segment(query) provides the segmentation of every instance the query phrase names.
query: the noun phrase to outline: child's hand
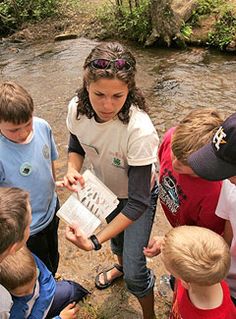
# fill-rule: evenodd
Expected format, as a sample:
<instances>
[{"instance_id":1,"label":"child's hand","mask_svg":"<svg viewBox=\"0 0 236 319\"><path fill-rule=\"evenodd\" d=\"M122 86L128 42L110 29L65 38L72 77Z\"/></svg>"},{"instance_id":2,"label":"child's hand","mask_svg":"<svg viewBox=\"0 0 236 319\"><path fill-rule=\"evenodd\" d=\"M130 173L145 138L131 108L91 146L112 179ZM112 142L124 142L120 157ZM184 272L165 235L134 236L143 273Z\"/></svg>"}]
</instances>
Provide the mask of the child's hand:
<instances>
[{"instance_id":1,"label":"child's hand","mask_svg":"<svg viewBox=\"0 0 236 319\"><path fill-rule=\"evenodd\" d=\"M149 242L147 247L144 247L143 251L145 256L149 257L153 257L159 255L161 251L161 246L163 242L164 237L162 236L154 236Z\"/></svg>"},{"instance_id":2,"label":"child's hand","mask_svg":"<svg viewBox=\"0 0 236 319\"><path fill-rule=\"evenodd\" d=\"M83 177L77 170L73 168L69 168L67 173L64 177L64 186L68 188L69 190L77 192L77 185L79 182L82 187L83 187L85 182L84 181Z\"/></svg>"},{"instance_id":3,"label":"child's hand","mask_svg":"<svg viewBox=\"0 0 236 319\"><path fill-rule=\"evenodd\" d=\"M70 304L61 311L60 314L61 319L75 319L77 318L77 314L79 310L79 306L76 306L76 303L74 302Z\"/></svg>"}]
</instances>

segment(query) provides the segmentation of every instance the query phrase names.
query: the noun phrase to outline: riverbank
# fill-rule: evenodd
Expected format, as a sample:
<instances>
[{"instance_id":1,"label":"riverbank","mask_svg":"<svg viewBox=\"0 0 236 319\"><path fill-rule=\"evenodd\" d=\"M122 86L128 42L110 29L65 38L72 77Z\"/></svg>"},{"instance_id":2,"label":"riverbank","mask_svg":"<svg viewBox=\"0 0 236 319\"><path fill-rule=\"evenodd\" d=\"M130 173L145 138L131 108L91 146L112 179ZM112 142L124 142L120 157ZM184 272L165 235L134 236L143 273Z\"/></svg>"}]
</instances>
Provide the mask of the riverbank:
<instances>
[{"instance_id":1,"label":"riverbank","mask_svg":"<svg viewBox=\"0 0 236 319\"><path fill-rule=\"evenodd\" d=\"M89 0L85 2L87 3L82 2L74 7L65 5L59 9L59 16L52 17L44 20L40 22L32 23L27 23L22 26L20 30L9 36L6 40L14 42L51 42L55 40L59 36L63 35L62 39L72 38L79 37L85 37L90 39L94 39L102 37L101 34L103 31L101 26L96 16L97 10L108 1L106 0Z\"/></svg>"},{"instance_id":2,"label":"riverbank","mask_svg":"<svg viewBox=\"0 0 236 319\"><path fill-rule=\"evenodd\" d=\"M105 5L111 5L113 0L89 0L85 2L79 0L76 5L72 6L67 4L67 0L62 6L59 11L59 16L35 23L28 23L22 26L21 30L17 31L6 40L16 42L22 41L23 42L56 41L69 39L79 37L85 37L91 39L96 39L103 40L109 38L115 39L118 35L119 39L123 38L119 33L109 30L109 26L102 24L98 17L98 11ZM210 13L204 5L204 0L198 0L202 3L199 11L193 10L191 18L186 22L181 29L181 37L187 46L212 46L224 51L236 52L236 0L224 0L218 8L211 9ZM183 42L173 41L171 45L176 45L183 48ZM153 41L149 39L145 42L155 46L161 43ZM210 1L205 1L209 7Z\"/></svg>"}]
</instances>

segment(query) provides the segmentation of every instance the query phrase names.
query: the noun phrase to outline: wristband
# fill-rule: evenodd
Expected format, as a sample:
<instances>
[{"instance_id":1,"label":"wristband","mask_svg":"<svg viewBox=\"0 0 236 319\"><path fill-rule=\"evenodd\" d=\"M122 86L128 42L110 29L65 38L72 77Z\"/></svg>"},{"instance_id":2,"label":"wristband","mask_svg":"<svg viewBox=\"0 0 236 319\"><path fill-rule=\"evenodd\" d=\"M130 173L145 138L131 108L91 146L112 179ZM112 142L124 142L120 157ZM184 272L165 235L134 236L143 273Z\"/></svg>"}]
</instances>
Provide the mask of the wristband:
<instances>
[{"instance_id":1,"label":"wristband","mask_svg":"<svg viewBox=\"0 0 236 319\"><path fill-rule=\"evenodd\" d=\"M96 236L97 235L92 235L88 238L91 240L94 247L94 250L98 250L101 249L102 246L99 242Z\"/></svg>"}]
</instances>

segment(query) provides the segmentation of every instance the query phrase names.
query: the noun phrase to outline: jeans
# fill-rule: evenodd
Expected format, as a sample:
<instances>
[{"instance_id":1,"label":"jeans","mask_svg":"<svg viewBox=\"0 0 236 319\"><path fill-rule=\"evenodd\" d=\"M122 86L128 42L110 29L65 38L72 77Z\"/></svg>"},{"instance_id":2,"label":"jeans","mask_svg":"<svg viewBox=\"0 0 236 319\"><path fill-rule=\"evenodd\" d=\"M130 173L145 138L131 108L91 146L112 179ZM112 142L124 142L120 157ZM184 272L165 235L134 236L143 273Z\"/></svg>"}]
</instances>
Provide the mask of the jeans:
<instances>
[{"instance_id":1,"label":"jeans","mask_svg":"<svg viewBox=\"0 0 236 319\"><path fill-rule=\"evenodd\" d=\"M123 232L111 239L111 248L113 253L123 257L123 266L124 278L128 290L134 295L139 298L142 298L149 294L153 288L155 281L155 277L153 273L146 265L146 258L143 252L143 248L147 246L149 239L155 215L158 195L158 187L156 184L152 190L151 194L150 205L146 211ZM127 199L121 199L119 207L119 211L122 211L122 207L127 203Z\"/></svg>"},{"instance_id":2,"label":"jeans","mask_svg":"<svg viewBox=\"0 0 236 319\"><path fill-rule=\"evenodd\" d=\"M78 302L82 300L89 292L82 286L80 284L73 281L65 280L60 281L56 282L56 290L55 295L53 301L46 318L53 318L57 316L59 316L60 312L68 305L73 302Z\"/></svg>"}]
</instances>

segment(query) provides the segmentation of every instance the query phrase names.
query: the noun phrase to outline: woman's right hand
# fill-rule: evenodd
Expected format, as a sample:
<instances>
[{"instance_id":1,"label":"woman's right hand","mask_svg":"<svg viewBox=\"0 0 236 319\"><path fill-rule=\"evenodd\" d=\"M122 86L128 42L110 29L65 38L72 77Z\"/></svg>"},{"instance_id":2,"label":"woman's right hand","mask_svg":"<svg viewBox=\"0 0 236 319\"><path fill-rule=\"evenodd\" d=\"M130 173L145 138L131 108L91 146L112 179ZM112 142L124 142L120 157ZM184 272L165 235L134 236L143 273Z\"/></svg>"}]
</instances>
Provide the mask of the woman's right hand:
<instances>
[{"instance_id":1,"label":"woman's right hand","mask_svg":"<svg viewBox=\"0 0 236 319\"><path fill-rule=\"evenodd\" d=\"M72 167L69 167L67 173L64 177L64 186L68 188L69 190L77 192L77 185L79 182L82 187L83 187L85 182L83 177L77 170Z\"/></svg>"},{"instance_id":2,"label":"woman's right hand","mask_svg":"<svg viewBox=\"0 0 236 319\"><path fill-rule=\"evenodd\" d=\"M84 232L80 230L79 225L75 224L71 225L66 227L66 239L73 243L74 244L79 248L86 251L90 251L93 250L93 245L90 239L88 238L87 237Z\"/></svg>"}]
</instances>

